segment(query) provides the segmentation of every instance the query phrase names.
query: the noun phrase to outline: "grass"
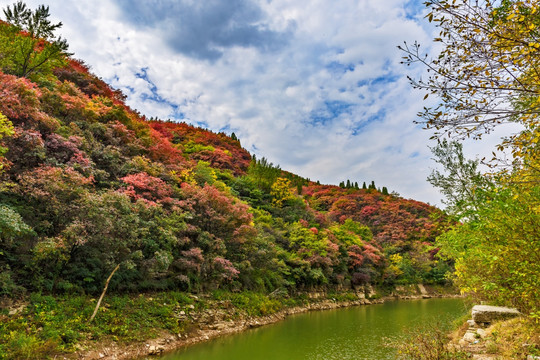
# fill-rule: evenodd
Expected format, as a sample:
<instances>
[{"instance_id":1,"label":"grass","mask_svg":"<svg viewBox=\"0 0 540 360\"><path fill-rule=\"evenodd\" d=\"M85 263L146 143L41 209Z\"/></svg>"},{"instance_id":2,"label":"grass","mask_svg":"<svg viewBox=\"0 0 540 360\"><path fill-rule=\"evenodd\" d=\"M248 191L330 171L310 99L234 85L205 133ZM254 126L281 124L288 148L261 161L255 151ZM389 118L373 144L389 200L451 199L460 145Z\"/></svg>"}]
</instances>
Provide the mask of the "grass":
<instances>
[{"instance_id":1,"label":"grass","mask_svg":"<svg viewBox=\"0 0 540 360\"><path fill-rule=\"evenodd\" d=\"M183 293L173 292L155 294L150 297L140 296L111 296L106 298L93 323L87 323L95 305L95 299L85 296L51 296L36 294L31 295L24 310L17 315L9 316L4 313L0 315L0 359L32 359L39 353L44 359L55 354L74 352L79 344L89 341L98 341L106 338L122 343L127 343L157 336L163 331L179 334L187 324L177 318L177 313L182 310L190 310L189 306L195 301Z\"/></svg>"},{"instance_id":2,"label":"grass","mask_svg":"<svg viewBox=\"0 0 540 360\"><path fill-rule=\"evenodd\" d=\"M509 359L516 359L525 358L529 355L536 356L540 356L540 323L535 319L525 317L523 318L517 318L497 323L488 328L490 344L490 352Z\"/></svg>"}]
</instances>

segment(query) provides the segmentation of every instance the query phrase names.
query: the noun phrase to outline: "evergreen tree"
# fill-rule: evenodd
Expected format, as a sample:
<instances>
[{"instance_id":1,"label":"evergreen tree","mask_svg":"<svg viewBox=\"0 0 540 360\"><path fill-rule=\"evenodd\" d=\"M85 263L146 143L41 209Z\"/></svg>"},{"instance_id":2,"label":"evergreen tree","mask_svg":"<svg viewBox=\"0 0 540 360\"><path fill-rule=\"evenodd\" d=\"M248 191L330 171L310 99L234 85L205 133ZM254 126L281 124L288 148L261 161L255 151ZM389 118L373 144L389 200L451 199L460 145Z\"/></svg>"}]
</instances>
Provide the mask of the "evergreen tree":
<instances>
[{"instance_id":1,"label":"evergreen tree","mask_svg":"<svg viewBox=\"0 0 540 360\"><path fill-rule=\"evenodd\" d=\"M346 184L346 188L349 188L347 189L351 188L351 183L349 179L348 179Z\"/></svg>"},{"instance_id":2,"label":"evergreen tree","mask_svg":"<svg viewBox=\"0 0 540 360\"><path fill-rule=\"evenodd\" d=\"M354 188L358 190L359 188L358 182L355 182L354 184Z\"/></svg>"},{"instance_id":3,"label":"evergreen tree","mask_svg":"<svg viewBox=\"0 0 540 360\"><path fill-rule=\"evenodd\" d=\"M383 187L382 190L382 194L385 195L389 195L387 187Z\"/></svg>"},{"instance_id":4,"label":"evergreen tree","mask_svg":"<svg viewBox=\"0 0 540 360\"><path fill-rule=\"evenodd\" d=\"M367 189L366 182L363 182L362 190L363 189Z\"/></svg>"}]
</instances>

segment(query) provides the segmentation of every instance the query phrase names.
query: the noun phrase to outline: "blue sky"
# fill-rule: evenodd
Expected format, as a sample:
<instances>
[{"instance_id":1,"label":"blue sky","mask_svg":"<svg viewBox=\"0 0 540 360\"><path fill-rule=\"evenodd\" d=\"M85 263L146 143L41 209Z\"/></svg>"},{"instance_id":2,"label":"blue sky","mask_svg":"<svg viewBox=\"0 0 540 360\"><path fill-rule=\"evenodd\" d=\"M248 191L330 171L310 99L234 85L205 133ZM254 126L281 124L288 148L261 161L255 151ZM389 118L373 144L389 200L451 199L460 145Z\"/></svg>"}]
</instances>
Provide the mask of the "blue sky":
<instances>
[{"instance_id":1,"label":"blue sky","mask_svg":"<svg viewBox=\"0 0 540 360\"><path fill-rule=\"evenodd\" d=\"M71 52L91 66L93 72L128 95L128 104L149 117L183 120L216 131L235 132L244 147L259 157L264 156L284 169L323 183L337 184L344 180L374 182L407 197L440 205L440 195L425 179L435 164L430 158L430 134L413 123L422 107L429 104L423 101L423 93L411 90L405 75L421 76L423 69L402 66L398 45L417 40L429 51L434 29L424 20L423 0L226 0L104 0L82 1L56 0L30 0L26 3L32 8L44 3L50 6L52 18L65 24L59 33L68 40ZM500 129L482 142L468 142L464 148L471 157L489 154L501 135L507 134L513 128ZM13 2L0 0L1 8Z\"/></svg>"}]
</instances>

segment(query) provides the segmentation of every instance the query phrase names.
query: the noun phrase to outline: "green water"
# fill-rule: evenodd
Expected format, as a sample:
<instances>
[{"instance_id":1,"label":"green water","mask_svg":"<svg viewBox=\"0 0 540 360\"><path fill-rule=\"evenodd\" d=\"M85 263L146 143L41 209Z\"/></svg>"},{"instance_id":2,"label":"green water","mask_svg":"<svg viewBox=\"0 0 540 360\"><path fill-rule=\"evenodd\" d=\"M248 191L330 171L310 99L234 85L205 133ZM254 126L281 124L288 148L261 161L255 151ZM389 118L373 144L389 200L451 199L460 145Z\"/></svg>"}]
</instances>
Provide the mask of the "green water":
<instances>
[{"instance_id":1,"label":"green water","mask_svg":"<svg viewBox=\"0 0 540 360\"><path fill-rule=\"evenodd\" d=\"M260 359L277 360L370 360L395 359L395 351L384 344L403 336L406 329L418 328L434 322L447 323L464 314L466 310L462 301L458 299L430 299L428 300L396 301L383 304L307 313L292 316L281 322L233 335L223 337L183 349L173 354L166 356L161 360L256 360Z\"/></svg>"}]
</instances>

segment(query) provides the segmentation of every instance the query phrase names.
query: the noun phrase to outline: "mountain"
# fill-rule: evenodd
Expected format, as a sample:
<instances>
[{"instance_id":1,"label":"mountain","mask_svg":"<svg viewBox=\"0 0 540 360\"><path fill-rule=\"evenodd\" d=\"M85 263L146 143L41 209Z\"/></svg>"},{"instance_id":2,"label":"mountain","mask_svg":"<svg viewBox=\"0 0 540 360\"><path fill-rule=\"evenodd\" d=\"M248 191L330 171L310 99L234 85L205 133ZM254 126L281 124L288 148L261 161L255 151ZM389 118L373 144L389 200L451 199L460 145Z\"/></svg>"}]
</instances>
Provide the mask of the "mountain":
<instances>
[{"instance_id":1,"label":"mountain","mask_svg":"<svg viewBox=\"0 0 540 360\"><path fill-rule=\"evenodd\" d=\"M31 73L22 73L10 47L33 37L6 23L0 23L0 38L5 46L0 47L0 162L0 295L12 297L35 291L50 293L98 293L113 269L120 265L110 284L110 290L118 292L136 292L169 289L197 292L217 289L296 292L317 289L344 289L371 284L383 286L423 282L442 284L451 265L438 258L434 240L448 225L449 220L435 207L370 187L322 185L281 169L263 158L257 159L244 149L236 137L199 128L186 123L148 119L125 104L125 96L91 73L84 62L63 54ZM40 58L51 42L41 41L33 44L31 57Z\"/></svg>"}]
</instances>

